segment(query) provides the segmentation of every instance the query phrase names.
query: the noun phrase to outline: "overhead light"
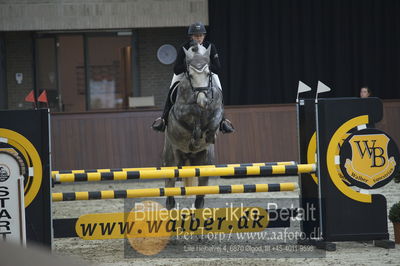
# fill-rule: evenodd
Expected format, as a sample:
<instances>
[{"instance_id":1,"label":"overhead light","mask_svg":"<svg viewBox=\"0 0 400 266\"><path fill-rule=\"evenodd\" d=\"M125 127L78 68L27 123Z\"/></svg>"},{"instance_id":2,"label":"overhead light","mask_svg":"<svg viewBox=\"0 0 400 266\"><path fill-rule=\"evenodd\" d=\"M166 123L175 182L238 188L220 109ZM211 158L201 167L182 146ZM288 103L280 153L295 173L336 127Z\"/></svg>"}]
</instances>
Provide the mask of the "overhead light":
<instances>
[{"instance_id":1,"label":"overhead light","mask_svg":"<svg viewBox=\"0 0 400 266\"><path fill-rule=\"evenodd\" d=\"M132 34L132 32L130 31L120 31L122 32L117 32L117 35L120 36L131 36Z\"/></svg>"}]
</instances>

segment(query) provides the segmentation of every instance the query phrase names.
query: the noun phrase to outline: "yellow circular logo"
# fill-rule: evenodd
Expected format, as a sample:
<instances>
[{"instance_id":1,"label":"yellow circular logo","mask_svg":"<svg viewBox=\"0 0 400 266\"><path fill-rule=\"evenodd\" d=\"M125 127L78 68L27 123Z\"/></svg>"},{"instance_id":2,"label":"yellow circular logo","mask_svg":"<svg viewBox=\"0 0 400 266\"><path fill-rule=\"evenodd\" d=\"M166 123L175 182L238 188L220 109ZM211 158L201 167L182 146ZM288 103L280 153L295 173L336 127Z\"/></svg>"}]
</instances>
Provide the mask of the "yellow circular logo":
<instances>
[{"instance_id":1,"label":"yellow circular logo","mask_svg":"<svg viewBox=\"0 0 400 266\"><path fill-rule=\"evenodd\" d=\"M165 229L161 228L162 232L157 233L161 236L153 237L144 236L140 237L140 235L145 235L146 230L148 226L148 222L152 220L157 221L158 219L153 220L155 217L151 214L157 214L157 219L161 209L166 209L160 203L150 200L141 202L140 206L142 207L138 208L133 208L128 216L128 220L134 220L136 225L135 231L127 235L128 240L132 248L138 252L145 255L155 255L161 252L167 245L171 237L165 235ZM138 219L135 212L147 213L147 217L141 217L144 219Z\"/></svg>"},{"instance_id":2,"label":"yellow circular logo","mask_svg":"<svg viewBox=\"0 0 400 266\"><path fill-rule=\"evenodd\" d=\"M5 143L12 147L21 154L25 161L27 165L27 174L24 181L25 207L28 207L32 202L38 193L40 189L42 182L42 163L39 154L33 144L26 138L22 135L14 131L8 129L0 128L0 134L1 142Z\"/></svg>"}]
</instances>

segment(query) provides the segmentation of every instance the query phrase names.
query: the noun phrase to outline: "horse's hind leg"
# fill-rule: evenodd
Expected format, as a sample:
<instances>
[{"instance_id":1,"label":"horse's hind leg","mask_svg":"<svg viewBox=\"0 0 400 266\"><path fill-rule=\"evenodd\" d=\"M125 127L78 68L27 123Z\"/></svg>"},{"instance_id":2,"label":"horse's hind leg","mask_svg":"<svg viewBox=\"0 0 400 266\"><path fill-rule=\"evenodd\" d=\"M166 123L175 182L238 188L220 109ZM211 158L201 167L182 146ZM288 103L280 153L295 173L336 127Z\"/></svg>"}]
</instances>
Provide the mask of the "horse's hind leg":
<instances>
[{"instance_id":1,"label":"horse's hind leg","mask_svg":"<svg viewBox=\"0 0 400 266\"><path fill-rule=\"evenodd\" d=\"M164 152L164 166L184 166L187 159L184 154L178 150L173 150L171 146L166 146L166 148ZM175 207L176 202L173 196L168 196L166 202L166 206L169 210ZM167 178L165 182L165 187L174 187L175 185L176 179L174 178Z\"/></svg>"},{"instance_id":2,"label":"horse's hind leg","mask_svg":"<svg viewBox=\"0 0 400 266\"><path fill-rule=\"evenodd\" d=\"M214 164L214 146L210 144L210 147L206 150L202 152L197 154L195 158L192 160L192 164L195 165L209 165ZM197 195L196 198L195 203L195 207L196 209L203 208L204 206L204 199L205 195ZM207 176L203 177L198 177L198 185L201 186L207 186L208 184L209 178L210 177Z\"/></svg>"}]
</instances>

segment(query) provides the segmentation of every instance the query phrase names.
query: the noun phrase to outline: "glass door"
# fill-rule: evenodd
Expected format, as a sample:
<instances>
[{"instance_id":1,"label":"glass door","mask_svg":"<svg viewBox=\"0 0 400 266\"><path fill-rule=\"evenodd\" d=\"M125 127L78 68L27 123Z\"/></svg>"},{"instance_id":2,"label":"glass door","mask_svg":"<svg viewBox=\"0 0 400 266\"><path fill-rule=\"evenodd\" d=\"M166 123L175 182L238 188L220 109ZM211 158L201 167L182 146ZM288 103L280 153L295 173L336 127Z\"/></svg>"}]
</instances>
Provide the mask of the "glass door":
<instances>
[{"instance_id":1,"label":"glass door","mask_svg":"<svg viewBox=\"0 0 400 266\"><path fill-rule=\"evenodd\" d=\"M82 112L86 110L86 80L84 60L84 40L83 35L58 35L57 50L59 81L60 98L62 109L62 111L69 112Z\"/></svg>"},{"instance_id":2,"label":"glass door","mask_svg":"<svg viewBox=\"0 0 400 266\"><path fill-rule=\"evenodd\" d=\"M84 59L84 48L83 35L63 35L59 36L54 35L36 38L36 87L39 94L46 89L50 110L53 111L80 112L87 110L85 102L86 96L86 87Z\"/></svg>"},{"instance_id":3,"label":"glass door","mask_svg":"<svg viewBox=\"0 0 400 266\"><path fill-rule=\"evenodd\" d=\"M56 51L56 41L55 37L48 37L44 38L36 38L36 86L39 94L46 89L49 106L52 111L61 111L61 105L58 88L57 66Z\"/></svg>"}]
</instances>

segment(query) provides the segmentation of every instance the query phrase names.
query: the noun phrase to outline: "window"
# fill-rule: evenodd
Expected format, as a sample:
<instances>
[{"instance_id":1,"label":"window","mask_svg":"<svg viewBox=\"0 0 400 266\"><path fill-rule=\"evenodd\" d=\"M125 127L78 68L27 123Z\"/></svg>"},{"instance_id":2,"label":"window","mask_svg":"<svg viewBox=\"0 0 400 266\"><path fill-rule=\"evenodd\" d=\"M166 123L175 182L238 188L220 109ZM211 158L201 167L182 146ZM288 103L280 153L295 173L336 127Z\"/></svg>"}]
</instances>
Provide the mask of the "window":
<instances>
[{"instance_id":1,"label":"window","mask_svg":"<svg viewBox=\"0 0 400 266\"><path fill-rule=\"evenodd\" d=\"M89 109L119 109L127 107L128 94L131 87L131 56L130 37L120 37L116 38L100 36L96 37L89 37L87 42L88 48L88 75L89 101Z\"/></svg>"},{"instance_id":2,"label":"window","mask_svg":"<svg viewBox=\"0 0 400 266\"><path fill-rule=\"evenodd\" d=\"M132 90L132 61L131 36L119 36L115 33L72 33L68 34L47 34L39 36L36 40L36 87L39 92L46 90L48 94L49 105L52 111L79 112L87 110L96 110L107 109L114 110L127 108L129 96Z\"/></svg>"},{"instance_id":3,"label":"window","mask_svg":"<svg viewBox=\"0 0 400 266\"><path fill-rule=\"evenodd\" d=\"M49 107L53 110L59 110L59 103L58 86L56 62L56 45L55 38L41 38L36 40L36 88L38 88L39 92L46 90L49 103Z\"/></svg>"}]
</instances>

